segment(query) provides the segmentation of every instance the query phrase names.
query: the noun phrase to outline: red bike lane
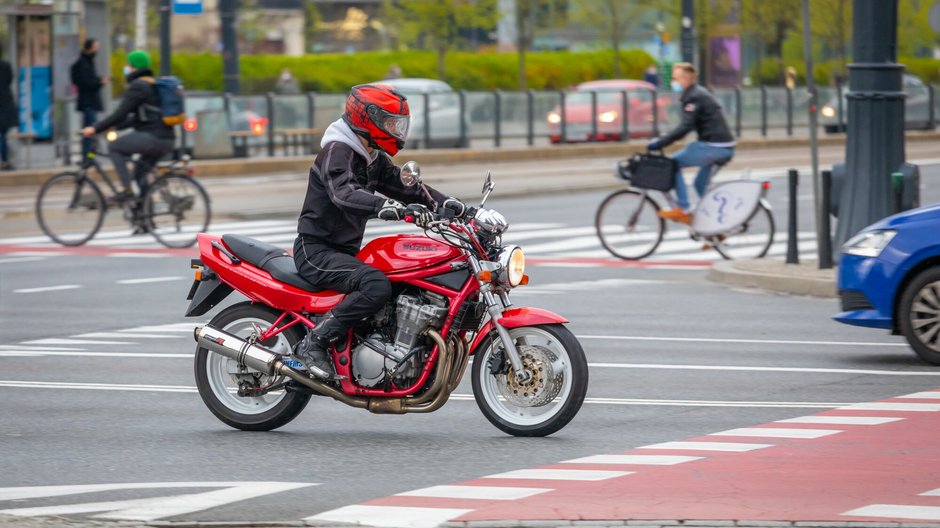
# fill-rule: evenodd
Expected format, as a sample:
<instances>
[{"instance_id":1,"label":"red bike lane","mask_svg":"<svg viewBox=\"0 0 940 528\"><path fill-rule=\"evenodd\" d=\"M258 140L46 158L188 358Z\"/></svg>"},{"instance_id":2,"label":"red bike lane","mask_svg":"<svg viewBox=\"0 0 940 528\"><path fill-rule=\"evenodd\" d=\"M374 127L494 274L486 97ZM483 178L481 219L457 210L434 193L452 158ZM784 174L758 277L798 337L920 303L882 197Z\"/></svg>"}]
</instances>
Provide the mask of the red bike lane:
<instances>
[{"instance_id":1,"label":"red bike lane","mask_svg":"<svg viewBox=\"0 0 940 528\"><path fill-rule=\"evenodd\" d=\"M378 526L392 526L381 521L383 515L404 526L432 526L443 521L572 520L720 520L854 522L940 522L940 389L876 402L858 404L817 414L693 438L578 459L532 469L511 471L449 486L436 486L370 501L317 516L321 519L366 520L379 514Z\"/></svg>"}]
</instances>

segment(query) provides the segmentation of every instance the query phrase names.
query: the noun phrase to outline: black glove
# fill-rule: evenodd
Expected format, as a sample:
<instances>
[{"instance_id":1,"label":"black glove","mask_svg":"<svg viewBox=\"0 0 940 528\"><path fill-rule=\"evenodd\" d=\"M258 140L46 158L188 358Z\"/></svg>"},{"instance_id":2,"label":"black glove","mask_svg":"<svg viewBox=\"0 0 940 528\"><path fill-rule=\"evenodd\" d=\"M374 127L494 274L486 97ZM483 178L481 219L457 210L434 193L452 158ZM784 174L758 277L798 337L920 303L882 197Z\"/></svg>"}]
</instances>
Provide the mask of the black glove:
<instances>
[{"instance_id":1,"label":"black glove","mask_svg":"<svg viewBox=\"0 0 940 528\"><path fill-rule=\"evenodd\" d=\"M413 219L413 223L419 227L426 228L434 219L434 217L430 210L425 206L421 204L409 204L405 209L404 214L407 222L407 217L411 217Z\"/></svg>"},{"instance_id":2,"label":"black glove","mask_svg":"<svg viewBox=\"0 0 940 528\"><path fill-rule=\"evenodd\" d=\"M463 202L456 198L450 197L443 202L441 209L451 212L453 214L453 218L462 218L466 211L466 206Z\"/></svg>"},{"instance_id":3,"label":"black glove","mask_svg":"<svg viewBox=\"0 0 940 528\"><path fill-rule=\"evenodd\" d=\"M378 218L387 221L399 221L403 219L405 214L405 207L402 203L392 199L387 199L378 212Z\"/></svg>"},{"instance_id":4,"label":"black glove","mask_svg":"<svg viewBox=\"0 0 940 528\"><path fill-rule=\"evenodd\" d=\"M657 138L652 140L647 144L647 149L652 151L653 150L662 150L663 147L661 139Z\"/></svg>"}]
</instances>

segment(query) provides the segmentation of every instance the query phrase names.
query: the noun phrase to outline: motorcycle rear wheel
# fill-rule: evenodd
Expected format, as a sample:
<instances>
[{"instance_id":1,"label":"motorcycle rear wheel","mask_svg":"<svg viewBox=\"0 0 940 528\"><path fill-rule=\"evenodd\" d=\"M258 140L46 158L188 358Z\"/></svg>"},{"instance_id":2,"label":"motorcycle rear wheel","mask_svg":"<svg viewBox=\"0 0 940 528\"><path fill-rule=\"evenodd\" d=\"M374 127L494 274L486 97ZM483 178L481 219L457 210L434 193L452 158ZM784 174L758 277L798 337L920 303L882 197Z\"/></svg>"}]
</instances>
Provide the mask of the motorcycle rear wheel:
<instances>
[{"instance_id":1,"label":"motorcycle rear wheel","mask_svg":"<svg viewBox=\"0 0 940 528\"><path fill-rule=\"evenodd\" d=\"M589 376L587 362L582 348L576 337L562 324L550 324L510 329L510 335L518 348L525 364L534 375L530 383L520 384L514 381L514 375L505 358L507 372L493 374L491 370L494 360L497 365L502 348L496 332L492 332L476 349L472 369L472 386L475 399L484 416L495 426L508 434L521 437L542 437L556 432L566 426L577 414L583 403L587 389Z\"/></svg>"},{"instance_id":2,"label":"motorcycle rear wheel","mask_svg":"<svg viewBox=\"0 0 940 528\"><path fill-rule=\"evenodd\" d=\"M194 369L197 387L200 395L211 412L224 423L234 428L247 431L269 431L285 425L297 417L309 401L310 395L306 393L281 390L254 397L237 396L238 382L233 372L237 372L238 366L236 361L199 347L196 352ZM253 323L266 330L280 314L272 309L261 305L244 302L226 308L214 317L209 324L214 327L240 337L248 337L254 332ZM302 337L302 330L295 326L259 345L281 354L288 354ZM271 376L262 376L262 384L268 384L274 381Z\"/></svg>"}]
</instances>

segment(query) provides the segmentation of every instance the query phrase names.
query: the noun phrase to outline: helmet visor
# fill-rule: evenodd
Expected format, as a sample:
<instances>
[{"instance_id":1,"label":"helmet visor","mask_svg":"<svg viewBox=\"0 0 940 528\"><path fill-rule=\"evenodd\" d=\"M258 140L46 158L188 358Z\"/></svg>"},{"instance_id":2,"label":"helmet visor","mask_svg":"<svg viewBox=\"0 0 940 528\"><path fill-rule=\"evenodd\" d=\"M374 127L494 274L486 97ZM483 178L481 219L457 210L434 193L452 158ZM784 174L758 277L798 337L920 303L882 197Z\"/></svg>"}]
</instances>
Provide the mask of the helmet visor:
<instances>
[{"instance_id":1,"label":"helmet visor","mask_svg":"<svg viewBox=\"0 0 940 528\"><path fill-rule=\"evenodd\" d=\"M410 117L407 115L393 114L375 105L370 105L368 112L373 123L381 130L400 141L403 142L407 139L410 126Z\"/></svg>"}]
</instances>

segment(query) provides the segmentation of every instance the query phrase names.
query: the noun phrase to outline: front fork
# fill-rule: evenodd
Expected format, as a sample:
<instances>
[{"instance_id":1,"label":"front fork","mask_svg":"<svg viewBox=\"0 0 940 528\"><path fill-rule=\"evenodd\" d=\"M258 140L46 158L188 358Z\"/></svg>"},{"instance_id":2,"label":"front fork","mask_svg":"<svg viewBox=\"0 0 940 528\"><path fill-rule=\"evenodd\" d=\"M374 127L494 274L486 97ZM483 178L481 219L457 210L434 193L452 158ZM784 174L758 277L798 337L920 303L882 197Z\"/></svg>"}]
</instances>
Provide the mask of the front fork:
<instances>
[{"instance_id":1,"label":"front fork","mask_svg":"<svg viewBox=\"0 0 940 528\"><path fill-rule=\"evenodd\" d=\"M507 292L501 292L497 295L493 291L491 282L480 281L482 295L487 307L487 311L501 341L507 357L519 381L524 383L531 379L532 374L525 369L520 355L508 330L498 322L503 316L504 311L512 305ZM478 260L471 257L469 261L475 277L478 277L481 270L481 266Z\"/></svg>"}]
</instances>

